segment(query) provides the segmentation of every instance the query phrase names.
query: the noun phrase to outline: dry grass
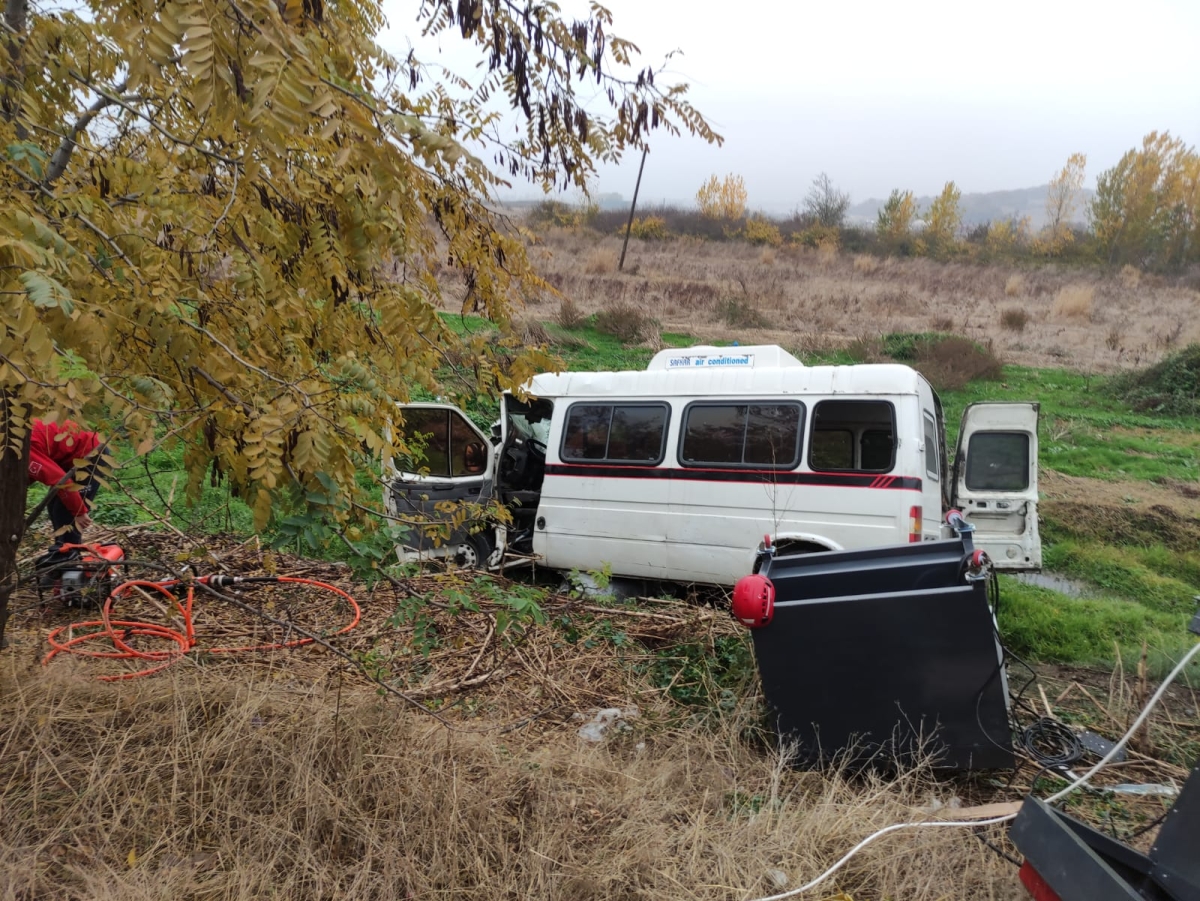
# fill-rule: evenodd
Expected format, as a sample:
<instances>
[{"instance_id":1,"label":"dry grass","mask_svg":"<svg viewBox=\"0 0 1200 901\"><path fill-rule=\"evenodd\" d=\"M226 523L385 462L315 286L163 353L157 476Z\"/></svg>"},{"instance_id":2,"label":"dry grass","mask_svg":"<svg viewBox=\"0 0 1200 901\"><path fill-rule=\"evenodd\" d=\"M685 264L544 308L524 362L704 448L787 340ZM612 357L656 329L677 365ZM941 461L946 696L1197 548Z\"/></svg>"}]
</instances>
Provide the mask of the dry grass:
<instances>
[{"instance_id":1,"label":"dry grass","mask_svg":"<svg viewBox=\"0 0 1200 901\"><path fill-rule=\"evenodd\" d=\"M774 870L792 887L821 872L862 838L887 824L928 818L931 804L1018 799L1038 768L1025 767L1005 792L986 788L988 779L936 777L917 769L889 776L794 771L763 731L761 699L752 680L729 692L730 705L685 708L635 667L665 648L709 646L746 634L719 610L683 601L597 607L559 596L545 601L551 624L496 635L497 604L481 599L479 612L435 613L440 645L426 656L414 651L415 627L390 618L399 597L445 598L463 587L459 577L428 575L375 595L343 582L363 602L364 622L339 645L349 652L388 651L393 681L451 719L449 727L377 693L373 684L328 651L314 650L258 658L186 659L157 677L113 684L95 683L98 661L63 659L44 669L38 662L48 628L70 613L39 610L25 587L18 592L13 647L0 656L0 743L7 769L0 783L0 900L21 901L44 898L150 901L217 899L615 899L747 899L778 892ZM857 856L813 897L844 891L859 899L1023 898L1013 870L964 830L939 829L889 835ZM572 713L637 704L642 713L600 745L584 744ZM246 575L264 562L259 551L235 542L207 549ZM336 581L346 568L274 555L279 571ZM628 641L568 642L555 624L568 614L577 628L617 629ZM177 560L180 549L168 535L126 535L139 554ZM197 623L228 629L233 612L204 609ZM1123 768L1110 778L1162 781L1161 771Z\"/></svg>"},{"instance_id":2,"label":"dry grass","mask_svg":"<svg viewBox=\"0 0 1200 901\"><path fill-rule=\"evenodd\" d=\"M776 261L776 255L774 247L767 246L762 249L759 258L760 263L767 265L773 265Z\"/></svg>"},{"instance_id":3,"label":"dry grass","mask_svg":"<svg viewBox=\"0 0 1200 901\"><path fill-rule=\"evenodd\" d=\"M584 271L589 274L599 275L616 272L618 261L617 252L607 248L596 248L588 254L584 264Z\"/></svg>"},{"instance_id":4,"label":"dry grass","mask_svg":"<svg viewBox=\"0 0 1200 901\"><path fill-rule=\"evenodd\" d=\"M545 325L539 320L529 317L525 317L514 322L514 332L524 346L544 346L550 344L553 340Z\"/></svg>"},{"instance_id":5,"label":"dry grass","mask_svg":"<svg viewBox=\"0 0 1200 901\"><path fill-rule=\"evenodd\" d=\"M1127 264L1120 269L1118 276L1122 284L1126 289L1133 290L1138 289L1141 279L1141 272L1134 266Z\"/></svg>"},{"instance_id":6,"label":"dry grass","mask_svg":"<svg viewBox=\"0 0 1200 901\"><path fill-rule=\"evenodd\" d=\"M450 732L336 679L313 687L193 669L153 680L102 687L68 675L20 670L6 660L1 733L11 774L0 789L0 898L126 899L289 898L730 899L772 893L768 869L784 872L791 886L818 873L870 831L914 816L915 809L954 792L917 772L890 779L797 773L738 738L748 721L736 712L711 729L679 733L639 724L600 747L587 746L569 730L551 736L537 728L500 735ZM919 832L883 839L858 856L829 885L865 898L1015 897L1013 871L963 829Z\"/></svg>"},{"instance_id":7,"label":"dry grass","mask_svg":"<svg viewBox=\"0 0 1200 901\"><path fill-rule=\"evenodd\" d=\"M718 311L727 325L734 329L759 329L768 327L771 319L755 304L746 298L738 298L730 297L718 304Z\"/></svg>"},{"instance_id":8,"label":"dry grass","mask_svg":"<svg viewBox=\"0 0 1200 901\"><path fill-rule=\"evenodd\" d=\"M855 272L866 275L870 275L875 273L879 267L879 258L868 255L858 255L854 257L853 266Z\"/></svg>"},{"instance_id":9,"label":"dry grass","mask_svg":"<svg viewBox=\"0 0 1200 901\"><path fill-rule=\"evenodd\" d=\"M1070 284L1061 288L1056 295L1051 310L1053 317L1061 319L1091 319L1093 314L1093 307L1095 290L1091 285L1077 284Z\"/></svg>"},{"instance_id":10,"label":"dry grass","mask_svg":"<svg viewBox=\"0 0 1200 901\"><path fill-rule=\"evenodd\" d=\"M703 241L698 239L630 240L624 273L589 274L583 270L590 253L619 253L620 238L552 228L535 249L540 272L587 316L620 301L650 309L666 330L690 334L700 341L730 338L720 301L730 297L752 297L768 324L743 338L795 347L801 342L843 346L863 332L917 332L929 330L931 323L952 321L954 331L978 342L994 339L996 353L1018 365L1066 367L1105 372L1149 365L1170 351L1167 341L1181 321L1200 334L1200 297L1194 275L1141 277L1136 288L1125 287L1116 271L1048 265L1017 271L1009 265L903 258L889 259L788 246L775 250L775 264L763 265L762 248L735 241ZM1056 316L1051 309L1062 289L1088 286L1094 290L1092 316ZM1004 311L1017 305L1031 316L1023 332L1007 328L1000 322ZM1106 344L1107 332L1119 320L1123 330L1122 342L1112 350ZM1175 343L1187 343L1186 332Z\"/></svg>"},{"instance_id":11,"label":"dry grass","mask_svg":"<svg viewBox=\"0 0 1200 901\"><path fill-rule=\"evenodd\" d=\"M582 326L587 317L581 308L570 297L566 297L561 300L556 318L556 322L564 329L576 329Z\"/></svg>"}]
</instances>

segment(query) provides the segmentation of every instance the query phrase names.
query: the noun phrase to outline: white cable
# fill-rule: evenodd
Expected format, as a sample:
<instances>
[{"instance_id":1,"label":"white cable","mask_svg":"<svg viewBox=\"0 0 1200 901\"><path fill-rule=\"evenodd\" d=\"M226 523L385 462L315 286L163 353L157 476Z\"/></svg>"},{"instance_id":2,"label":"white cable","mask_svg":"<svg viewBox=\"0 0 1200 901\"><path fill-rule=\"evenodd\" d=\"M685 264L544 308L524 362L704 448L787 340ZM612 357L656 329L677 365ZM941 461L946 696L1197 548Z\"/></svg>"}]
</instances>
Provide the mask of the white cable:
<instances>
[{"instance_id":1,"label":"white cable","mask_svg":"<svg viewBox=\"0 0 1200 901\"><path fill-rule=\"evenodd\" d=\"M1197 643L1179 662L1157 689L1127 732L1091 769L1061 790L1045 799L1046 804L1052 804L1077 788L1084 785L1116 756L1141 726L1162 697L1166 690L1190 662L1200 651L1200 643Z\"/></svg>"},{"instance_id":2,"label":"white cable","mask_svg":"<svg viewBox=\"0 0 1200 901\"><path fill-rule=\"evenodd\" d=\"M812 889L824 881L839 869L864 847L878 838L892 832L910 828L982 826L1001 823L1014 819L1017 814L1009 814L1004 816L984 820L940 821L916 822L895 824L879 830L861 841L839 860L819 876L802 886L776 895L755 899L755 901L781 901Z\"/></svg>"},{"instance_id":3,"label":"white cable","mask_svg":"<svg viewBox=\"0 0 1200 901\"><path fill-rule=\"evenodd\" d=\"M997 824L1014 820L1016 813L984 820L963 820L918 822L894 824L883 828L863 839L827 870L809 882L799 887L779 894L758 898L753 901L782 901L813 889L831 876L868 844L889 833L910 828L961 827L975 827ZM1125 745L1145 720L1174 680L1200 651L1199 642L1178 663L1152 696L1127 732L1097 764L1065 788L1046 799L1044 803L1051 804L1085 784L1110 761Z\"/></svg>"}]
</instances>

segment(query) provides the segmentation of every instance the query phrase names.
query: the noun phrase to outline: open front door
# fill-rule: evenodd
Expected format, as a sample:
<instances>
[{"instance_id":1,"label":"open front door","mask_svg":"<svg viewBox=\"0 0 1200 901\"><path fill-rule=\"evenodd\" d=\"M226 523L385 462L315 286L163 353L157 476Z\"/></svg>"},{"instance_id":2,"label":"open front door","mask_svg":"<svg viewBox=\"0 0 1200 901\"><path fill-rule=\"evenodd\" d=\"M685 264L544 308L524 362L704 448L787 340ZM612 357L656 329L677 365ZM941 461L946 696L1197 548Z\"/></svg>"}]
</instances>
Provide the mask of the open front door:
<instances>
[{"instance_id":1,"label":"open front door","mask_svg":"<svg viewBox=\"0 0 1200 901\"><path fill-rule=\"evenodd\" d=\"M428 528L413 526L403 544L401 555L434 557L453 556L460 566L483 569L496 550L495 529L479 529L479 523L470 519L448 530L443 525L453 520L459 503L489 503L493 494L493 455L489 440L458 408L449 405L426 403L399 406L404 421L399 427L408 446L415 449L411 459L391 461L396 474L387 490L387 506L391 514L401 519L430 523Z\"/></svg>"},{"instance_id":2,"label":"open front door","mask_svg":"<svg viewBox=\"0 0 1200 901\"><path fill-rule=\"evenodd\" d=\"M1039 407L1038 403L977 403L967 407L963 414L954 466L952 506L958 508L975 528L974 544L988 553L997 569L1006 571L1041 570L1041 548L1038 527L1037 500L1038 439L1037 430Z\"/></svg>"}]
</instances>

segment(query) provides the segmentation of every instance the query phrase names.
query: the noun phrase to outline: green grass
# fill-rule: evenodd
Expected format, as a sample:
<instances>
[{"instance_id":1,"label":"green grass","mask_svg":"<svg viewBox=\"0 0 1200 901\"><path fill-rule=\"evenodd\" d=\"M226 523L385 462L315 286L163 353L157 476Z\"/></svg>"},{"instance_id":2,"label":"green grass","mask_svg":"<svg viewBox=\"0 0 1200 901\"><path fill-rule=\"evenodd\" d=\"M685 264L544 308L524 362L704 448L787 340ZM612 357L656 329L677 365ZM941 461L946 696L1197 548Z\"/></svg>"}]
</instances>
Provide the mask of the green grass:
<instances>
[{"instance_id":1,"label":"green grass","mask_svg":"<svg viewBox=\"0 0 1200 901\"><path fill-rule=\"evenodd\" d=\"M963 408L971 402L1037 400L1040 404L1040 462L1043 467L1069 475L1113 480L1153 480L1172 479L1188 482L1200 481L1200 450L1194 437L1200 430L1200 417L1171 417L1137 412L1106 390L1106 383L1097 377L1061 370L1006 366L1001 382L975 382L958 391L943 393L942 399L946 409L948 440L954 440Z\"/></svg>"},{"instance_id":2,"label":"green grass","mask_svg":"<svg viewBox=\"0 0 1200 901\"><path fill-rule=\"evenodd\" d=\"M569 332L557 326L547 325L550 336L561 338L561 343L555 349L570 369L580 371L616 371L645 369L656 351L646 347L629 347L622 344L617 338L599 331L590 325ZM696 343L691 336L675 333L664 333L660 336L667 347L685 347Z\"/></svg>"},{"instance_id":3,"label":"green grass","mask_svg":"<svg viewBox=\"0 0 1200 901\"><path fill-rule=\"evenodd\" d=\"M1072 598L1055 591L1025 584L1007 576L1001 578L1002 603L998 624L1005 643L1012 651L1031 661L1108 666L1115 662L1117 645L1124 660L1137 659L1143 639L1148 645L1148 664L1155 675L1163 676L1195 640L1186 630L1187 618L1154 610L1136 601L1117 598ZM1200 674L1200 666L1193 666L1192 671Z\"/></svg>"},{"instance_id":4,"label":"green grass","mask_svg":"<svg viewBox=\"0 0 1200 901\"><path fill-rule=\"evenodd\" d=\"M1174 614L1184 621L1194 612L1196 604L1192 597L1200 593L1200 580L1185 567L1177 570L1183 578L1158 570L1158 566L1171 566L1168 556L1154 553L1154 549L1139 549L1120 546L1064 540L1044 548L1044 565L1047 570L1084 581L1103 592L1158 613Z\"/></svg>"},{"instance_id":5,"label":"green grass","mask_svg":"<svg viewBox=\"0 0 1200 901\"><path fill-rule=\"evenodd\" d=\"M189 503L186 496L187 475L183 465L183 450L181 446L156 449L143 458L137 458L131 448L117 445L115 449L116 468L99 490L93 512L94 519L99 525L120 526L156 522L160 517L187 535L228 533L249 535L253 533L253 515L248 506L238 498L232 497L224 484L213 485L210 478L205 477L200 496L195 503ZM29 493L26 507L31 510L45 496L41 486L32 486Z\"/></svg>"}]
</instances>

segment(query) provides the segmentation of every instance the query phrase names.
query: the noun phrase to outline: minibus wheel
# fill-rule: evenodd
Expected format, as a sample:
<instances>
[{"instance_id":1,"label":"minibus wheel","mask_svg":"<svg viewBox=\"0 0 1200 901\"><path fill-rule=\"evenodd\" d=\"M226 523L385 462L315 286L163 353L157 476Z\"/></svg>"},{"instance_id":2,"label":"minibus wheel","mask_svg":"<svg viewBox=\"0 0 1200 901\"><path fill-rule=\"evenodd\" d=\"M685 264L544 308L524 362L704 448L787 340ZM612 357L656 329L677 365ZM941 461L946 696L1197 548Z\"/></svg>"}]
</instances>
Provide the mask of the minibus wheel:
<instances>
[{"instance_id":1,"label":"minibus wheel","mask_svg":"<svg viewBox=\"0 0 1200 901\"><path fill-rule=\"evenodd\" d=\"M455 547L452 558L457 568L467 570L485 570L493 551L489 541L483 534L472 534L467 536Z\"/></svg>"}]
</instances>

